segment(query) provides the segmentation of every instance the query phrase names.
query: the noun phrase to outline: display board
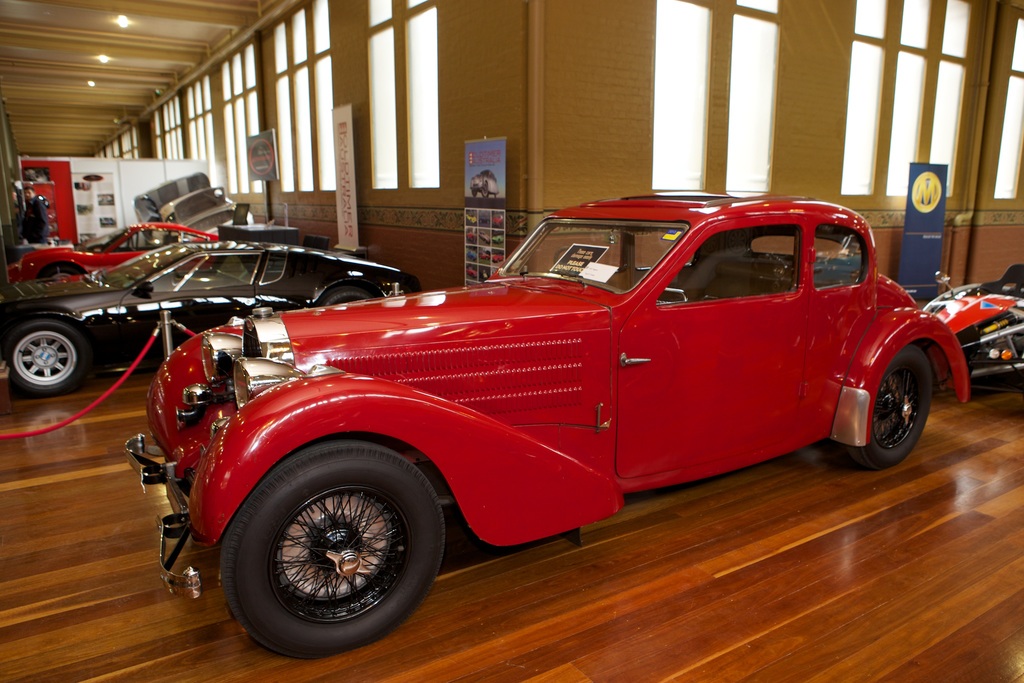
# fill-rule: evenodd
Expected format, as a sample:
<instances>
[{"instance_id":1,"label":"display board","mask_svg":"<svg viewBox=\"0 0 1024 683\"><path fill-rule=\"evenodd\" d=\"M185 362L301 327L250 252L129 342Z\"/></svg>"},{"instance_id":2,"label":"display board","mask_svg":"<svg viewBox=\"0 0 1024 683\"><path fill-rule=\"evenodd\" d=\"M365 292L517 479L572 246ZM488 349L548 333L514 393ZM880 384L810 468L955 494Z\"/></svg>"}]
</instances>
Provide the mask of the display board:
<instances>
[{"instance_id":1,"label":"display board","mask_svg":"<svg viewBox=\"0 0 1024 683\"><path fill-rule=\"evenodd\" d=\"M464 218L465 284L485 282L504 261L506 241L505 223L506 213L506 138L491 138L465 142L465 201Z\"/></svg>"}]
</instances>

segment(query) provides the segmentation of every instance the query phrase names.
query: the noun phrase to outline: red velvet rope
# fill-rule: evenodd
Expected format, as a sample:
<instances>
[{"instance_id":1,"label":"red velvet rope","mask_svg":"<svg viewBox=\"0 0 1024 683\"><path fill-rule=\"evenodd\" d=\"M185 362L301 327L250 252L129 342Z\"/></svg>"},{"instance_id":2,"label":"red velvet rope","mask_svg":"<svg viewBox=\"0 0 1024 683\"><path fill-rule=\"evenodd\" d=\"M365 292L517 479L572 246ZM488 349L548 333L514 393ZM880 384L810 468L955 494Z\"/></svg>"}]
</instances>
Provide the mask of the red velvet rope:
<instances>
[{"instance_id":1,"label":"red velvet rope","mask_svg":"<svg viewBox=\"0 0 1024 683\"><path fill-rule=\"evenodd\" d=\"M77 413L55 424L33 431L17 433L0 433L0 440L31 437L57 430L75 421L88 413L105 400L117 389L118 389L137 367L153 345L160 330L159 326L153 332L139 355L116 382L107 390L85 408Z\"/></svg>"}]
</instances>

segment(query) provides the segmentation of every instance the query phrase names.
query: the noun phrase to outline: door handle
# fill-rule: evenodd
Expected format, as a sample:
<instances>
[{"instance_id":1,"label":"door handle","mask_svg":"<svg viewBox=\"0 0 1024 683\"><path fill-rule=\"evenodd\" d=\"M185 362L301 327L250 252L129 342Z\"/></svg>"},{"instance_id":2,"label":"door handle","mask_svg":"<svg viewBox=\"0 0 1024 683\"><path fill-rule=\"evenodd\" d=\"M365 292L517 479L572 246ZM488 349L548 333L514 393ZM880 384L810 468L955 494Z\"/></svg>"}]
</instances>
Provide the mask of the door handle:
<instances>
[{"instance_id":1,"label":"door handle","mask_svg":"<svg viewBox=\"0 0 1024 683\"><path fill-rule=\"evenodd\" d=\"M619 363L621 367L625 367L643 364L651 362L651 358L629 358L625 352L622 352L619 357Z\"/></svg>"}]
</instances>

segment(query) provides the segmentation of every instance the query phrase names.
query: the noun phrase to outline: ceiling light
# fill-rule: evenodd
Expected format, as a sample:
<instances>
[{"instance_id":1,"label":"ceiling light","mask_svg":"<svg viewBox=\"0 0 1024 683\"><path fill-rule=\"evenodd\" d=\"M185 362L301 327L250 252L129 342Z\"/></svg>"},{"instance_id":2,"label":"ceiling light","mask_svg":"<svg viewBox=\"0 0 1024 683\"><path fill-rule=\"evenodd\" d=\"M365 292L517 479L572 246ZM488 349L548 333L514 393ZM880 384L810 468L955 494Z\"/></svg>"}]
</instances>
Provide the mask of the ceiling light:
<instances>
[{"instance_id":1,"label":"ceiling light","mask_svg":"<svg viewBox=\"0 0 1024 683\"><path fill-rule=\"evenodd\" d=\"M127 28L129 24L129 20L126 16L122 14L117 17L117 24L122 28Z\"/></svg>"},{"instance_id":2,"label":"ceiling light","mask_svg":"<svg viewBox=\"0 0 1024 683\"><path fill-rule=\"evenodd\" d=\"M102 63L104 64L109 63L110 59L107 55L103 54L102 54L98 56L98 60Z\"/></svg>"},{"instance_id":3,"label":"ceiling light","mask_svg":"<svg viewBox=\"0 0 1024 683\"><path fill-rule=\"evenodd\" d=\"M95 81L91 80L90 79L87 83L89 87L95 87L96 84Z\"/></svg>"}]
</instances>

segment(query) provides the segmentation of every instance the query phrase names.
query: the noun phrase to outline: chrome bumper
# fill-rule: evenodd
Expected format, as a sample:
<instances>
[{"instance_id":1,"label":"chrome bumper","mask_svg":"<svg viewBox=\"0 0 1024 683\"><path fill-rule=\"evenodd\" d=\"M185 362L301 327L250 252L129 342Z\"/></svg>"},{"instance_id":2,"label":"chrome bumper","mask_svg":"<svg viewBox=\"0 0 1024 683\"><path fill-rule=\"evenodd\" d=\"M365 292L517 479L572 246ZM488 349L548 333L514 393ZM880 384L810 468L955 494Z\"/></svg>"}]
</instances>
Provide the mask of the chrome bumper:
<instances>
[{"instance_id":1,"label":"chrome bumper","mask_svg":"<svg viewBox=\"0 0 1024 683\"><path fill-rule=\"evenodd\" d=\"M198 598L202 591L200 572L189 565L181 574L170 571L190 536L188 505L188 496L181 488L175 473L175 463L165 461L163 452L156 446L147 447L144 435L140 434L126 440L125 451L128 462L139 475L143 490L152 485L164 484L173 513L157 519L160 534L159 561L161 578L171 593L185 597ZM173 546L168 550L168 541L173 541Z\"/></svg>"}]
</instances>

